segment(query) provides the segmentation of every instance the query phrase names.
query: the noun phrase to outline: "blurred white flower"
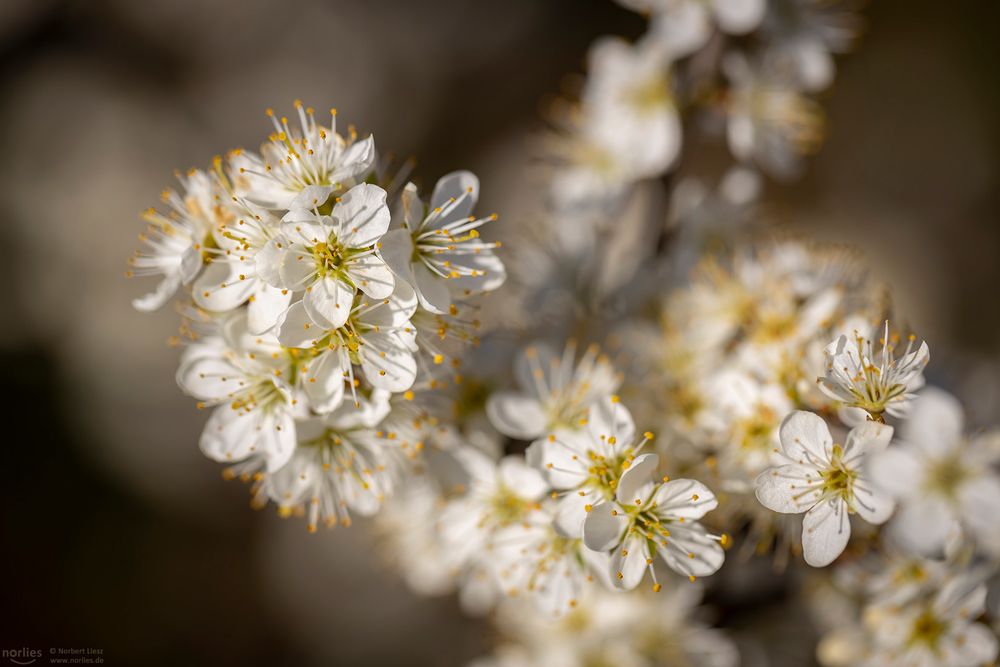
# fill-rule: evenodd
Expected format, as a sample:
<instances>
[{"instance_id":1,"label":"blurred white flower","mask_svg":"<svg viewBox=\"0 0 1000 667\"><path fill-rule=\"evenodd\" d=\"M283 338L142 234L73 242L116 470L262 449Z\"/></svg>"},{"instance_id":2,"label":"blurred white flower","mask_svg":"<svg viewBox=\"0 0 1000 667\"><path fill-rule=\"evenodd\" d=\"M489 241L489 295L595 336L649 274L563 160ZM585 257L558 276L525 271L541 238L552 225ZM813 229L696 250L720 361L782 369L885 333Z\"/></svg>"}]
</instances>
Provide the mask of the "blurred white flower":
<instances>
[{"instance_id":1,"label":"blurred white flower","mask_svg":"<svg viewBox=\"0 0 1000 667\"><path fill-rule=\"evenodd\" d=\"M613 393L622 381L596 345L589 346L580 359L576 361L576 344L571 341L566 346L561 356L554 353L546 344L535 344L526 348L515 363L514 374L520 391L499 391L490 396L486 408L491 423L502 433L511 437L528 440L562 429L577 430L585 425L589 407L596 401Z\"/></svg>"},{"instance_id":2,"label":"blurred white flower","mask_svg":"<svg viewBox=\"0 0 1000 667\"><path fill-rule=\"evenodd\" d=\"M954 397L936 388L928 388L914 401L910 415L900 428L900 443L873 457L870 466L872 480L899 500L900 509L890 525L891 534L904 545L921 553L934 555L942 549L951 531L960 526L975 538L979 546L996 555L1000 555L1000 477L994 468L1000 457L982 438L964 436L962 408Z\"/></svg>"},{"instance_id":3,"label":"blurred white flower","mask_svg":"<svg viewBox=\"0 0 1000 667\"><path fill-rule=\"evenodd\" d=\"M402 455L394 433L375 429L389 412L389 394L383 390L374 390L369 397L359 397L359 406L343 404L325 416L304 418L296 421L297 446L290 460L279 469L265 475L260 488L277 506L282 517L301 512L305 514L309 531L314 533L320 523L330 526L338 524L350 525L350 511L366 516L373 514L393 489L393 458Z\"/></svg>"},{"instance_id":4,"label":"blurred white flower","mask_svg":"<svg viewBox=\"0 0 1000 667\"><path fill-rule=\"evenodd\" d=\"M873 641L869 653L863 663L867 667L880 667L884 665L903 665L919 667L935 667L941 665L952 667L975 667L988 664L997 658L998 640L987 626L974 621L985 611L986 586L965 574L949 579L933 596L899 605L890 604L874 605L865 610L864 621L871 629Z\"/></svg>"},{"instance_id":5,"label":"blurred white flower","mask_svg":"<svg viewBox=\"0 0 1000 667\"><path fill-rule=\"evenodd\" d=\"M815 567L823 567L834 561L846 547L851 533L849 514L858 514L869 523L878 525L887 521L894 508L892 499L874 488L864 473L863 467L865 456L886 448L892 436L892 427L872 422L857 427L848 434L845 446L835 444L825 421L814 413L795 411L786 417L780 428L781 452L788 463L764 471L756 480L756 496L763 505L774 511L784 513L804 513L802 540L805 562Z\"/></svg>"},{"instance_id":6,"label":"blurred white flower","mask_svg":"<svg viewBox=\"0 0 1000 667\"><path fill-rule=\"evenodd\" d=\"M917 390L924 385L923 370L929 360L929 348L924 341L914 350L915 335L910 336L905 350L897 359L895 351L899 336L890 336L889 324L886 320L879 342L880 350L873 348L872 340L855 331L853 337L842 335L826 347L827 365L826 375L818 379L820 389L830 397L841 402L846 406L864 409L875 419L881 420L884 413L899 417L906 415Z\"/></svg>"},{"instance_id":7,"label":"blurred white flower","mask_svg":"<svg viewBox=\"0 0 1000 667\"><path fill-rule=\"evenodd\" d=\"M683 57L703 47L711 36L715 26L725 33L736 35L746 34L756 29L764 16L767 5L766 0L655 0L618 0L620 4L639 12L652 15L651 36L675 58Z\"/></svg>"},{"instance_id":8,"label":"blurred white flower","mask_svg":"<svg viewBox=\"0 0 1000 667\"><path fill-rule=\"evenodd\" d=\"M592 46L589 56L589 74L582 98L586 124L581 130L596 143L617 155L633 180L659 175L671 167L679 155L682 137L682 130L671 87L669 61L659 50L646 43L631 45L618 38L605 37L599 40Z\"/></svg>"},{"instance_id":9,"label":"blurred white flower","mask_svg":"<svg viewBox=\"0 0 1000 667\"><path fill-rule=\"evenodd\" d=\"M836 69L832 54L846 53L861 29L859 17L852 11L851 3L829 2L825 0L771 0L761 28L761 33L768 42L767 58L775 61L776 66L792 70L799 85L805 90L813 92L823 90L832 84Z\"/></svg>"},{"instance_id":10,"label":"blurred white flower","mask_svg":"<svg viewBox=\"0 0 1000 667\"><path fill-rule=\"evenodd\" d=\"M382 238L380 252L393 271L413 286L422 308L437 314L449 313L454 300L493 290L501 286L506 278L504 265L493 251L499 244L482 241L478 229L485 224L496 219L495 215L477 219L471 214L479 196L479 182L475 175L465 170L444 176L438 181L427 209L420 199L415 185L409 183L403 190L399 212L393 222L393 229Z\"/></svg>"},{"instance_id":11,"label":"blurred white flower","mask_svg":"<svg viewBox=\"0 0 1000 667\"><path fill-rule=\"evenodd\" d=\"M786 178L797 175L800 170L800 157L816 150L821 142L823 133L823 117L821 108L813 101L802 95L793 82L779 70L765 65L753 64L741 54L733 52L726 55L722 68L731 83L727 109L728 114L727 137L730 150L741 161L755 163L772 176Z\"/></svg>"}]
</instances>

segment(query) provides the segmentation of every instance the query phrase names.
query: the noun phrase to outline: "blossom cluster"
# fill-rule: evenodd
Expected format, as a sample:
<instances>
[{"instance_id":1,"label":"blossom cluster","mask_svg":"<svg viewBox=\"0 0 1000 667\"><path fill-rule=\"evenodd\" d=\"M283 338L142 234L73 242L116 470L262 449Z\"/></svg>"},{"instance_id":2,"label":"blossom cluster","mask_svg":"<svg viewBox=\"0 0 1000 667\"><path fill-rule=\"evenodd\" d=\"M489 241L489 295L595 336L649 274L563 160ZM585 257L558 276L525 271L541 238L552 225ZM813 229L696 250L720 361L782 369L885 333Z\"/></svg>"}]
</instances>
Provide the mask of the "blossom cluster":
<instances>
[{"instance_id":1,"label":"blossom cluster","mask_svg":"<svg viewBox=\"0 0 1000 667\"><path fill-rule=\"evenodd\" d=\"M966 427L959 399L925 382L931 352L892 304L891 291L857 251L769 230L760 206L764 179L793 177L822 139L822 110L814 97L833 82L835 55L851 46L861 21L849 3L797 0L619 0L648 18L647 30L635 44L610 36L595 41L581 90L552 107L556 127L540 143L545 165L533 180L539 207L507 227L504 252L479 234L497 216L474 213L480 182L465 170L441 177L428 199L378 157L372 138L337 134L335 111L326 126L297 102L297 124L270 113L274 132L259 151L234 150L207 170L180 175L181 190L164 192L165 212L152 210L131 273L160 275L156 291L135 301L138 310L153 310L179 294L184 348L177 380L182 389L212 411L200 443L202 452L251 484L255 505L275 504L282 516L305 515L309 529L370 515L384 554L411 588L427 596L454 592L469 614L492 613L503 640L476 666L738 664L741 650L764 651L758 640L711 627L704 600L721 602L764 562L824 634L816 654L823 665L981 665L996 660L1000 589L1000 434ZM709 177L698 150L717 138L727 156ZM491 330L480 331L481 298L489 292Z\"/></svg>"},{"instance_id":2,"label":"blossom cluster","mask_svg":"<svg viewBox=\"0 0 1000 667\"><path fill-rule=\"evenodd\" d=\"M268 111L274 130L258 152L238 149L215 159L211 169L178 174L181 189L163 192L164 211L148 210L142 248L130 260L130 275L158 275L155 291L134 301L137 310L155 310L178 295L186 344L176 378L182 390L212 410L199 445L208 458L231 464L225 474L254 481L254 502L274 502L283 514L306 514L309 528L350 522L351 511L368 516L377 510L421 449L420 434L399 406L455 368L457 350L479 339L472 300L504 283L505 267L494 251L499 244L482 239L479 229L497 217L474 215L480 184L472 172L458 171L440 178L426 203L412 182L400 188L383 172L372 136L360 138L352 126L346 137L337 132L335 109L324 125L312 109L295 102L297 123Z\"/></svg>"}]
</instances>

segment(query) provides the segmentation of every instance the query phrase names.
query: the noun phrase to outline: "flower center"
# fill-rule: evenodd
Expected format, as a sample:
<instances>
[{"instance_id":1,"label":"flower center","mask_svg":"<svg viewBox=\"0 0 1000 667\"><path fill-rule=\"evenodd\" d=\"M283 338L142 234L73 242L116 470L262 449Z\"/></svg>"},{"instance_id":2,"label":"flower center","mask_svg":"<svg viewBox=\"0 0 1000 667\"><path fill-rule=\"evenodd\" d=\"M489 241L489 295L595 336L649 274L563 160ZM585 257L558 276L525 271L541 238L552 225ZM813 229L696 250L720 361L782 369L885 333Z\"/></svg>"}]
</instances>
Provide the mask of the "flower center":
<instances>
[{"instance_id":1,"label":"flower center","mask_svg":"<svg viewBox=\"0 0 1000 667\"><path fill-rule=\"evenodd\" d=\"M332 233L327 241L315 245L311 249L312 256L316 265L316 273L321 276L336 275L340 270L345 261L350 258L350 249L344 248L337 240Z\"/></svg>"},{"instance_id":2,"label":"flower center","mask_svg":"<svg viewBox=\"0 0 1000 667\"><path fill-rule=\"evenodd\" d=\"M659 109L669 103L671 98L667 78L660 76L653 76L647 80L629 89L625 96L628 104L638 111L646 113Z\"/></svg>"},{"instance_id":3,"label":"flower center","mask_svg":"<svg viewBox=\"0 0 1000 667\"><path fill-rule=\"evenodd\" d=\"M946 622L938 618L928 609L922 613L915 619L911 630L910 639L910 643L915 644L922 643L930 647L934 648L946 631L948 626Z\"/></svg>"},{"instance_id":4,"label":"flower center","mask_svg":"<svg viewBox=\"0 0 1000 667\"><path fill-rule=\"evenodd\" d=\"M969 472L958 459L945 458L934 462L928 467L926 482L929 490L952 499L956 494L957 489L968 476Z\"/></svg>"},{"instance_id":5,"label":"flower center","mask_svg":"<svg viewBox=\"0 0 1000 667\"><path fill-rule=\"evenodd\" d=\"M839 496L845 500L849 500L853 494L853 485L857 477L857 472L844 466L842 459L843 451L840 445L834 445L830 467L821 473L823 494L829 496Z\"/></svg>"},{"instance_id":6,"label":"flower center","mask_svg":"<svg viewBox=\"0 0 1000 667\"><path fill-rule=\"evenodd\" d=\"M533 504L517 494L512 490L504 485L500 485L490 501L490 515L499 527L507 526L523 519Z\"/></svg>"}]
</instances>

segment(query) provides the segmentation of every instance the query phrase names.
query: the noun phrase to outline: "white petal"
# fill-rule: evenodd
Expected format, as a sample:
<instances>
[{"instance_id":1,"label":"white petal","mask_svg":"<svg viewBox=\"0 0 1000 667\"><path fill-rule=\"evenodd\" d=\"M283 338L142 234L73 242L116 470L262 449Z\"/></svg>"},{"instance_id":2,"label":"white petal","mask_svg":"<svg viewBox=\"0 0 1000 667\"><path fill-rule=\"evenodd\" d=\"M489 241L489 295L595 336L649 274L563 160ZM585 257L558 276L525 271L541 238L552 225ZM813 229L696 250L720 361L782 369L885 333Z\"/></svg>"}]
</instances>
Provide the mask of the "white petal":
<instances>
[{"instance_id":1,"label":"white petal","mask_svg":"<svg viewBox=\"0 0 1000 667\"><path fill-rule=\"evenodd\" d=\"M418 261L410 265L414 282L414 286L422 307L431 312L440 314L447 313L452 302L448 283L450 281L435 274L422 262Z\"/></svg>"},{"instance_id":2,"label":"white petal","mask_svg":"<svg viewBox=\"0 0 1000 667\"><path fill-rule=\"evenodd\" d=\"M635 534L630 536L618 547L612 552L609 566L611 570L611 581L615 588L622 590L630 590L635 588L642 580L648 566L647 561L650 557L647 541L643 536Z\"/></svg>"},{"instance_id":3,"label":"white petal","mask_svg":"<svg viewBox=\"0 0 1000 667\"><path fill-rule=\"evenodd\" d=\"M520 456L507 456L500 461L498 470L499 476L503 484L519 496L531 500L536 500L548 493L549 488L540 472L526 465Z\"/></svg>"},{"instance_id":4,"label":"white petal","mask_svg":"<svg viewBox=\"0 0 1000 667\"><path fill-rule=\"evenodd\" d=\"M303 297L303 305L310 318L320 328L328 330L336 330L345 324L349 317L354 303L355 290L351 285L331 276L325 276L312 284Z\"/></svg>"},{"instance_id":5,"label":"white petal","mask_svg":"<svg viewBox=\"0 0 1000 667\"><path fill-rule=\"evenodd\" d=\"M846 504L840 499L833 499L819 503L804 515L802 532L803 554L806 562L813 567L823 567L833 562L843 551L849 541L851 530Z\"/></svg>"},{"instance_id":6,"label":"white petal","mask_svg":"<svg viewBox=\"0 0 1000 667\"><path fill-rule=\"evenodd\" d=\"M406 280L410 280L410 264L413 251L413 244L410 232L406 229L393 229L385 234L380 240L380 253L384 261L397 275Z\"/></svg>"},{"instance_id":7,"label":"white petal","mask_svg":"<svg viewBox=\"0 0 1000 667\"><path fill-rule=\"evenodd\" d=\"M828 462L832 449L833 440L826 422L816 414L804 411L794 411L784 418L779 429L779 433L782 449L787 456L796 462L804 464L815 465L821 462Z\"/></svg>"},{"instance_id":8,"label":"white petal","mask_svg":"<svg viewBox=\"0 0 1000 667\"><path fill-rule=\"evenodd\" d=\"M222 400L239 390L244 379L244 374L222 356L207 355L192 357L186 357L178 370L176 378L179 386L185 393L201 400Z\"/></svg>"},{"instance_id":9,"label":"white petal","mask_svg":"<svg viewBox=\"0 0 1000 667\"><path fill-rule=\"evenodd\" d=\"M655 454L640 454L622 474L619 481L616 497L619 503L624 505L641 504L648 498L642 496L651 490L642 488L653 481L659 464L659 457Z\"/></svg>"},{"instance_id":10,"label":"white petal","mask_svg":"<svg viewBox=\"0 0 1000 667\"><path fill-rule=\"evenodd\" d=\"M872 421L866 421L852 429L847 436L844 451L845 460L852 461L868 454L873 454L885 450L892 438L893 432L893 427Z\"/></svg>"},{"instance_id":11,"label":"white petal","mask_svg":"<svg viewBox=\"0 0 1000 667\"><path fill-rule=\"evenodd\" d=\"M345 390L344 370L340 350L327 350L312 360L302 373L302 385L309 401L310 406L317 414L325 414L335 409L341 404Z\"/></svg>"},{"instance_id":12,"label":"white petal","mask_svg":"<svg viewBox=\"0 0 1000 667\"><path fill-rule=\"evenodd\" d=\"M332 216L337 226L337 236L339 241L348 247L359 248L372 246L387 232L391 216L386 203L386 191L372 184L363 183L355 186L345 193L333 208Z\"/></svg>"},{"instance_id":13,"label":"white petal","mask_svg":"<svg viewBox=\"0 0 1000 667\"><path fill-rule=\"evenodd\" d=\"M764 15L766 4L764 0L712 0L712 5L719 26L725 32L736 35L746 34L756 28L760 23Z\"/></svg>"},{"instance_id":14,"label":"white petal","mask_svg":"<svg viewBox=\"0 0 1000 667\"><path fill-rule=\"evenodd\" d=\"M866 473L876 487L900 499L908 498L921 493L921 487L924 480L927 461L921 456L916 448L897 444L883 451L874 454L865 462Z\"/></svg>"},{"instance_id":15,"label":"white petal","mask_svg":"<svg viewBox=\"0 0 1000 667\"><path fill-rule=\"evenodd\" d=\"M394 290L389 297L376 301L368 301L369 306L361 310L357 315L358 321L374 328L400 328L408 325L410 319L417 309L417 299L409 285L401 280L396 280Z\"/></svg>"},{"instance_id":16,"label":"white petal","mask_svg":"<svg viewBox=\"0 0 1000 667\"><path fill-rule=\"evenodd\" d=\"M438 180L431 198L430 205L431 209L449 207L447 214L443 217L442 222L448 222L469 216L478 199L479 193L479 179L470 171L457 171L446 175ZM457 201L452 205L448 204L452 197Z\"/></svg>"},{"instance_id":17,"label":"white petal","mask_svg":"<svg viewBox=\"0 0 1000 667\"><path fill-rule=\"evenodd\" d=\"M392 295L395 281L392 271L379 256L373 254L357 258L347 263L344 267L346 273L359 289L367 295L376 299L385 298Z\"/></svg>"},{"instance_id":18,"label":"white petal","mask_svg":"<svg viewBox=\"0 0 1000 667\"><path fill-rule=\"evenodd\" d=\"M461 275L456 278L449 278L446 282L448 288L455 297L466 297L494 290L502 286L506 279L506 270L504 264L492 251L484 250L479 253L470 255L453 255L452 263L475 271L477 275Z\"/></svg>"},{"instance_id":19,"label":"white petal","mask_svg":"<svg viewBox=\"0 0 1000 667\"><path fill-rule=\"evenodd\" d=\"M537 468L543 472L551 485L557 489L569 489L576 488L587 478L590 459L587 454L589 447L589 440L585 435L565 430L561 430L537 440L529 447L529 452L533 455Z\"/></svg>"},{"instance_id":20,"label":"white petal","mask_svg":"<svg viewBox=\"0 0 1000 667\"><path fill-rule=\"evenodd\" d=\"M334 189L332 185L314 185L306 185L287 205L289 210L303 212L311 212L314 208L318 208L326 203Z\"/></svg>"},{"instance_id":21,"label":"white petal","mask_svg":"<svg viewBox=\"0 0 1000 667\"><path fill-rule=\"evenodd\" d=\"M943 454L949 452L960 440L962 436L964 419L961 405L954 396L934 387L926 387L912 406L909 417L901 427L901 439L916 445L928 454Z\"/></svg>"},{"instance_id":22,"label":"white petal","mask_svg":"<svg viewBox=\"0 0 1000 667\"><path fill-rule=\"evenodd\" d=\"M584 544L590 549L597 551L607 551L618 545L629 522L624 513L618 510L616 502L603 502L594 506L587 514L583 527L583 536Z\"/></svg>"},{"instance_id":23,"label":"white petal","mask_svg":"<svg viewBox=\"0 0 1000 667\"><path fill-rule=\"evenodd\" d=\"M851 508L863 519L870 524L879 525L888 520L895 508L895 502L890 495L873 488L872 484L863 478L856 480L854 488L854 496Z\"/></svg>"},{"instance_id":24,"label":"white petal","mask_svg":"<svg viewBox=\"0 0 1000 667\"><path fill-rule=\"evenodd\" d=\"M312 321L301 300L291 305L280 317L278 323L278 338L282 346L297 348L308 348L326 333Z\"/></svg>"},{"instance_id":25,"label":"white petal","mask_svg":"<svg viewBox=\"0 0 1000 667\"><path fill-rule=\"evenodd\" d=\"M268 330L276 325L281 315L289 306L292 296L291 291L273 287L261 281L257 281L257 287L248 308L248 328L251 333L258 334Z\"/></svg>"},{"instance_id":26,"label":"white petal","mask_svg":"<svg viewBox=\"0 0 1000 667\"><path fill-rule=\"evenodd\" d=\"M998 641L996 636L984 625L980 623L975 623L965 626L959 633L957 639L953 645L955 661L953 664L968 665L985 665L994 664L998 654Z\"/></svg>"},{"instance_id":27,"label":"white petal","mask_svg":"<svg viewBox=\"0 0 1000 667\"><path fill-rule=\"evenodd\" d=\"M412 386L416 376L416 362L412 352L402 345L395 333L369 332L364 335L364 340L359 350L361 365L367 379L374 387L393 392L404 392Z\"/></svg>"},{"instance_id":28,"label":"white petal","mask_svg":"<svg viewBox=\"0 0 1000 667\"><path fill-rule=\"evenodd\" d=\"M674 518L683 518L687 520L698 520L718 506L718 502L712 491L699 481L688 479L676 479L662 484L656 491L653 500L656 505L655 513L661 517Z\"/></svg>"},{"instance_id":29,"label":"white petal","mask_svg":"<svg viewBox=\"0 0 1000 667\"><path fill-rule=\"evenodd\" d=\"M326 177L329 181L339 184L352 182L363 178L372 170L376 157L376 153L373 136L369 136L348 146L339 157L337 169Z\"/></svg>"},{"instance_id":30,"label":"white petal","mask_svg":"<svg viewBox=\"0 0 1000 667\"><path fill-rule=\"evenodd\" d=\"M767 469L756 478L755 491L758 501L767 508L780 513L799 513L809 510L817 501L820 495L819 490L805 491L810 483L818 480L818 474L815 469L795 464L789 464Z\"/></svg>"},{"instance_id":31,"label":"white petal","mask_svg":"<svg viewBox=\"0 0 1000 667\"><path fill-rule=\"evenodd\" d=\"M717 540L710 536L701 524L699 523L675 524L670 528L671 535L666 538L667 546L657 545L657 551L666 564L676 572L689 576L701 577L713 574L722 566L725 558L724 551Z\"/></svg>"},{"instance_id":32,"label":"white petal","mask_svg":"<svg viewBox=\"0 0 1000 667\"><path fill-rule=\"evenodd\" d=\"M555 526L563 535L573 539L582 538L583 532L583 525L588 513L587 509L600 503L602 499L596 490L582 490L580 492L574 491L567 493L560 498L556 507Z\"/></svg>"},{"instance_id":33,"label":"white petal","mask_svg":"<svg viewBox=\"0 0 1000 667\"><path fill-rule=\"evenodd\" d=\"M925 555L933 556L939 553L956 525L955 515L943 501L933 497L917 497L900 506L889 526L889 531L893 538L906 548Z\"/></svg>"},{"instance_id":34,"label":"white petal","mask_svg":"<svg viewBox=\"0 0 1000 667\"><path fill-rule=\"evenodd\" d=\"M291 456L294 450L296 437L294 421L286 410L272 415L262 415L258 411L246 412L223 405L216 408L205 427L200 442L201 451L214 460L225 462L242 460L252 455L265 456L267 469L270 473L281 467Z\"/></svg>"},{"instance_id":35,"label":"white petal","mask_svg":"<svg viewBox=\"0 0 1000 667\"><path fill-rule=\"evenodd\" d=\"M609 397L595 402L589 409L587 428L596 442L604 442L611 444L609 439L613 438L615 442L612 447L624 448L632 445L635 437L635 425L631 415L627 408L619 402Z\"/></svg>"},{"instance_id":36,"label":"white petal","mask_svg":"<svg viewBox=\"0 0 1000 667\"><path fill-rule=\"evenodd\" d=\"M208 265L193 285L192 296L196 304L204 309L216 312L225 312L233 310L243 304L257 288L257 281L252 273L253 265L245 263L231 263L223 261L214 261Z\"/></svg>"},{"instance_id":37,"label":"white petal","mask_svg":"<svg viewBox=\"0 0 1000 667\"><path fill-rule=\"evenodd\" d=\"M173 297L181 283L180 275L172 274L163 278L158 284L154 291L143 296L132 300L132 304L135 309L142 312L151 312L160 308Z\"/></svg>"},{"instance_id":38,"label":"white petal","mask_svg":"<svg viewBox=\"0 0 1000 667\"><path fill-rule=\"evenodd\" d=\"M512 392L498 392L491 395L487 402L486 411L491 423L498 431L510 437L525 440L536 438L544 433L547 425L547 419L540 404L536 399Z\"/></svg>"},{"instance_id":39,"label":"white petal","mask_svg":"<svg viewBox=\"0 0 1000 667\"><path fill-rule=\"evenodd\" d=\"M969 526L980 541L994 546L1000 538L1000 479L988 472L960 486L958 496L964 522Z\"/></svg>"}]
</instances>

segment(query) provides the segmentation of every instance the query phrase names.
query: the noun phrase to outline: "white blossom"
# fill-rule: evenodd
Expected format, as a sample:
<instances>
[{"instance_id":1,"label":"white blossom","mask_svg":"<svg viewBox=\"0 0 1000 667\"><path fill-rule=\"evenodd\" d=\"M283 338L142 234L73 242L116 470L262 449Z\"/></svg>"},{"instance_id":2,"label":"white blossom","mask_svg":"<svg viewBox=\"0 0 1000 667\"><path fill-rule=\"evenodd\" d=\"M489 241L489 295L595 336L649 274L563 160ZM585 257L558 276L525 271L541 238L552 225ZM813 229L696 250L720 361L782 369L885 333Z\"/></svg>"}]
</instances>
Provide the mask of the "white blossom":
<instances>
[{"instance_id":1,"label":"white blossom","mask_svg":"<svg viewBox=\"0 0 1000 667\"><path fill-rule=\"evenodd\" d=\"M543 344L535 344L526 348L515 363L514 372L520 391L500 391L491 395L487 403L487 413L493 425L502 433L514 438L531 439L559 429L575 430L585 425L589 407L596 401L613 393L622 381L596 346L589 346L579 360L576 359L576 344L570 341L560 356Z\"/></svg>"},{"instance_id":2,"label":"white blossom","mask_svg":"<svg viewBox=\"0 0 1000 667\"><path fill-rule=\"evenodd\" d=\"M332 194L345 190L362 181L373 171L376 159L374 142L371 136L359 141L353 129L345 139L336 130L336 109L330 109L330 127L324 127L316 122L313 110L296 100L295 104L299 127L291 128L286 117L277 118L270 108L266 111L275 129L261 149L260 155L244 150L235 151L231 157L238 192L250 200L264 207L279 210L308 209L325 204Z\"/></svg>"},{"instance_id":3,"label":"white blossom","mask_svg":"<svg viewBox=\"0 0 1000 667\"><path fill-rule=\"evenodd\" d=\"M805 561L815 567L823 567L834 561L847 545L851 532L849 515L857 514L869 523L878 525L887 521L894 508L892 499L873 487L863 468L865 457L886 447L892 436L892 427L870 421L848 433L845 445L835 444L825 421L816 414L797 410L786 417L780 428L781 453L788 463L765 471L756 479L756 497L766 507L780 513L804 513L802 540Z\"/></svg>"},{"instance_id":4,"label":"white blossom","mask_svg":"<svg viewBox=\"0 0 1000 667\"><path fill-rule=\"evenodd\" d=\"M471 214L479 195L479 181L471 172L461 171L444 176L438 181L428 207L420 200L415 184L408 184L403 190L399 214L393 223L394 229L382 238L381 253L394 272L413 286L422 308L437 314L449 313L454 300L493 290L503 285L506 275L503 264L493 251L499 245L481 240L478 228L496 219L495 215L478 218Z\"/></svg>"},{"instance_id":5,"label":"white blossom","mask_svg":"<svg viewBox=\"0 0 1000 667\"><path fill-rule=\"evenodd\" d=\"M697 521L718 505L715 495L701 483L692 479L654 480L659 461L656 454L642 454L635 459L618 481L614 500L597 503L587 513L583 526L583 542L594 551L611 552L610 569L613 585L618 589L635 589L648 569L654 582L653 590L660 590L653 567L655 557L659 556L669 568L692 579L712 574L720 568L724 559L722 544L728 542L728 537L712 535Z\"/></svg>"},{"instance_id":6,"label":"white blossom","mask_svg":"<svg viewBox=\"0 0 1000 667\"><path fill-rule=\"evenodd\" d=\"M913 403L909 418L900 427L900 442L874 457L871 462L871 474L874 482L897 499L901 507L890 525L891 533L904 545L919 552L933 555L942 549L951 531L960 527L976 538L982 547L995 554L1000 554L1000 478L994 466L1000 458L983 437L968 437L964 434L962 408L954 397L936 388L927 388Z\"/></svg>"},{"instance_id":7,"label":"white blossom","mask_svg":"<svg viewBox=\"0 0 1000 667\"><path fill-rule=\"evenodd\" d=\"M234 462L252 457L262 458L269 473L279 469L289 460L295 450L296 436L295 420L296 402L292 379L292 359L271 336L256 336L249 334L245 313L236 313L223 324L220 337L210 338L191 346L186 350L177 374L177 382L185 392L203 401L203 406L216 406L202 434L200 445L205 455L217 461Z\"/></svg>"},{"instance_id":8,"label":"white blossom","mask_svg":"<svg viewBox=\"0 0 1000 667\"><path fill-rule=\"evenodd\" d=\"M923 370L929 360L929 349L925 341L914 349L915 336L910 335L906 348L900 356L896 356L897 336L891 336L887 320L876 349L872 340L855 331L852 337L841 335L826 348L827 364L826 374L818 380L820 389L833 399L841 401L845 406L865 409L874 419L881 419L884 412L896 417L905 416L917 390L924 385Z\"/></svg>"}]
</instances>

